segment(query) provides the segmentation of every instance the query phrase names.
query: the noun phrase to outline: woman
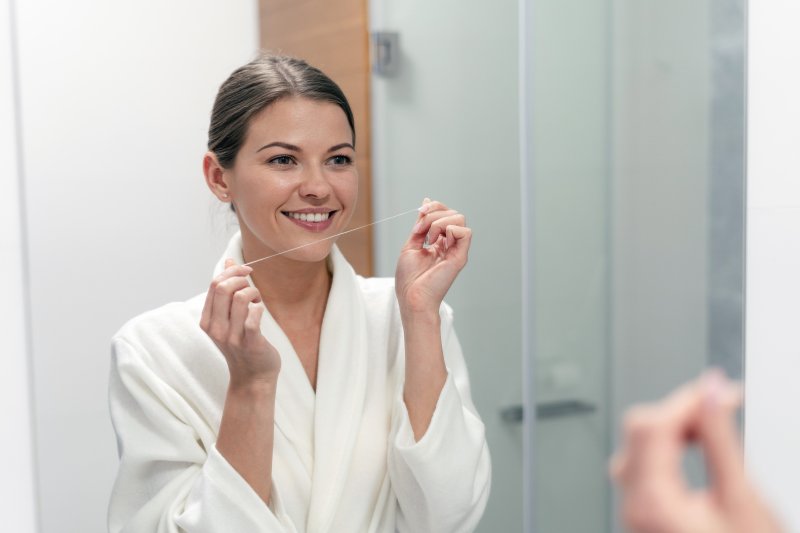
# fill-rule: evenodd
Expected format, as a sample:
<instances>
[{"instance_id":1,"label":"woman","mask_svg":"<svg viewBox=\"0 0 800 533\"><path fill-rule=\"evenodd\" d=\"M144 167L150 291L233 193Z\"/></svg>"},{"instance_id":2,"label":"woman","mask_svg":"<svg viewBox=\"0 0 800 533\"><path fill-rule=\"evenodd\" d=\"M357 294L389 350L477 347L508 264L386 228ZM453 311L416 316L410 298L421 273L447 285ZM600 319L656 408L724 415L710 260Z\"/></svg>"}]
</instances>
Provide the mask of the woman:
<instances>
[{"instance_id":1,"label":"woman","mask_svg":"<svg viewBox=\"0 0 800 533\"><path fill-rule=\"evenodd\" d=\"M131 320L114 338L110 392L111 414L119 444L120 466L108 513L111 532L449 532L474 530L490 492L490 463L483 425L471 401L466 367L452 324L452 311L441 301L467 259L471 233L462 215L440 203L426 200L398 260L395 280L357 277L330 237L345 229L355 208L358 183L353 115L341 90L322 72L297 59L264 55L235 71L219 90L212 114L208 147L203 163L207 185L219 200L231 203L241 226L217 267L208 292L185 302L171 304ZM262 261L257 260L307 244L302 248Z\"/></svg>"}]
</instances>

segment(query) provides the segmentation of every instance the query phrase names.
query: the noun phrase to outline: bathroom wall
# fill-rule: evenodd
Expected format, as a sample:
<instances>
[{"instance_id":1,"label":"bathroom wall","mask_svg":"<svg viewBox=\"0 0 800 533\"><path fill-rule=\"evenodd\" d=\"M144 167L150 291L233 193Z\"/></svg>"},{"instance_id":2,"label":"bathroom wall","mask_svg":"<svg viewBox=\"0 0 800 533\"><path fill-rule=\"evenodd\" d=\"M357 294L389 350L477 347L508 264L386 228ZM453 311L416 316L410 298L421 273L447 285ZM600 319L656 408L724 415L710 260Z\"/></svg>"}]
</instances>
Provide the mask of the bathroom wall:
<instances>
[{"instance_id":1,"label":"bathroom wall","mask_svg":"<svg viewBox=\"0 0 800 533\"><path fill-rule=\"evenodd\" d=\"M797 146L800 134L800 71L796 67L800 51L800 4L789 1L766 0L749 3L748 114L747 278L747 300L745 392L746 396L745 421L746 457L756 479L785 520L790 531L800 531L800 508L796 504L797 474L800 470L800 388L797 383L800 372L800 334L798 304L800 300L800 151Z\"/></svg>"},{"instance_id":2,"label":"bathroom wall","mask_svg":"<svg viewBox=\"0 0 800 533\"><path fill-rule=\"evenodd\" d=\"M215 261L231 229L227 213L211 201L200 172L210 111L216 89L233 68L250 59L257 48L257 6L255 0L142 2L28 0L17 3L18 52L25 200L30 291L36 462L42 533L105 531L106 507L117 465L116 448L107 405L110 336L127 320L148 309L205 291Z\"/></svg>"},{"instance_id":3,"label":"bathroom wall","mask_svg":"<svg viewBox=\"0 0 800 533\"><path fill-rule=\"evenodd\" d=\"M14 49L11 0L2 0L0 4L0 160L3 164L3 171L0 175L0 233L0 276L3 286L0 302L0 320L3 342L0 348L0 425L3 429L3 437L0 441L0 456L6 458L0 482L0 498L2 513L0 525L3 530L24 533L32 533L35 529L35 498L32 438L32 415L30 401L30 387L28 377L30 353L27 346L28 318L27 312L23 215L20 203L22 169L18 160L19 145L16 128Z\"/></svg>"}]
</instances>

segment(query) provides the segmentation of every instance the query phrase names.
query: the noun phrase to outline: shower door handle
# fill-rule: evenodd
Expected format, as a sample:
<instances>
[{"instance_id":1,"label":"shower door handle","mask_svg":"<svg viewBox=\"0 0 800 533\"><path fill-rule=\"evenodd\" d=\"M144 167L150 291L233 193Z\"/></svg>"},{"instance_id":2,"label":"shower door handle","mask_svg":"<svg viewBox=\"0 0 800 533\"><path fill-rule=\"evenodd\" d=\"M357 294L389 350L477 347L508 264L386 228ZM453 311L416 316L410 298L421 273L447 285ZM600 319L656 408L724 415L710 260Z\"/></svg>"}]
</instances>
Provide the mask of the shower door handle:
<instances>
[{"instance_id":1,"label":"shower door handle","mask_svg":"<svg viewBox=\"0 0 800 533\"><path fill-rule=\"evenodd\" d=\"M538 403L536 406L536 419L549 419L570 416L590 414L598 410L594 404L582 400L574 399L561 400ZM502 420L512 423L522 423L524 416L524 407L520 404L515 404L501 409L500 414Z\"/></svg>"}]
</instances>

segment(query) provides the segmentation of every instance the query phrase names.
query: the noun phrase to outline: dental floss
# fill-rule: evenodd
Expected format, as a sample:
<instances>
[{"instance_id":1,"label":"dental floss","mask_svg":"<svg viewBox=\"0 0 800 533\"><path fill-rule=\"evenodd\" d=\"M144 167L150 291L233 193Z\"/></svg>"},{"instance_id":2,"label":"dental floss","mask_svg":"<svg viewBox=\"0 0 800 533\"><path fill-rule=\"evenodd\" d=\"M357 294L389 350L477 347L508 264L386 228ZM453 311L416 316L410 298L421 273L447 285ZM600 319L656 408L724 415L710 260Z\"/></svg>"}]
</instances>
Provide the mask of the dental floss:
<instances>
[{"instance_id":1,"label":"dental floss","mask_svg":"<svg viewBox=\"0 0 800 533\"><path fill-rule=\"evenodd\" d=\"M290 252L328 240L359 230L408 214L414 212L419 212L421 208L419 207L413 209L361 226L327 237L318 240L313 242L302 245L262 258L245 263L241 266L247 266L279 256Z\"/></svg>"}]
</instances>

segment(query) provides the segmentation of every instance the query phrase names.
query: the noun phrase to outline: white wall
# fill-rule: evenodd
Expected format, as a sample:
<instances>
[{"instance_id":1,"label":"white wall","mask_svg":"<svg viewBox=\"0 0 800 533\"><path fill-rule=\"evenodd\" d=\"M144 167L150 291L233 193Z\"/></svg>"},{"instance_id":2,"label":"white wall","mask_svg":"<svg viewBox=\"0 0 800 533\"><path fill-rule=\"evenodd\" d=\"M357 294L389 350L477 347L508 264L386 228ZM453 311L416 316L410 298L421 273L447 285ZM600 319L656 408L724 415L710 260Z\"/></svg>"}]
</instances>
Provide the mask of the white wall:
<instances>
[{"instance_id":1,"label":"white wall","mask_svg":"<svg viewBox=\"0 0 800 533\"><path fill-rule=\"evenodd\" d=\"M797 480L800 469L800 390L798 383L800 372L800 222L800 148L800 71L797 67L797 59L800 55L800 3L790 0L763 0L749 5L748 128L747 316L746 333L746 400L745 423L746 455L754 474L787 521L791 530L800 530L800 507L796 505Z\"/></svg>"},{"instance_id":2,"label":"white wall","mask_svg":"<svg viewBox=\"0 0 800 533\"><path fill-rule=\"evenodd\" d=\"M3 434L0 444L0 456L6 458L0 483L0 530L22 533L32 533L35 529L35 497L29 377L29 352L27 348L27 306L25 290L24 261L25 251L20 204L20 171L17 154L18 148L14 86L11 4L10 0L3 0L0 4L0 161L4 165L0 176L0 268L0 276L3 286L0 302L0 323L2 327L2 343L0 349L0 424Z\"/></svg>"},{"instance_id":3,"label":"white wall","mask_svg":"<svg viewBox=\"0 0 800 533\"><path fill-rule=\"evenodd\" d=\"M28 0L18 5L19 55L27 221L30 256L31 319L38 472L42 533L104 532L108 497L118 461L107 409L107 384L110 336L127 320L142 311L204 291L227 234L227 216L212 202L203 182L201 167L211 106L216 89L232 69L250 59L257 48L257 3L253 0L186 0L133 2Z\"/></svg>"}]
</instances>

